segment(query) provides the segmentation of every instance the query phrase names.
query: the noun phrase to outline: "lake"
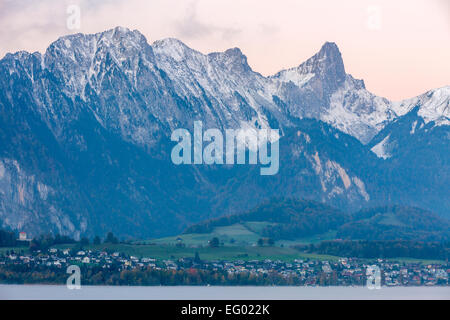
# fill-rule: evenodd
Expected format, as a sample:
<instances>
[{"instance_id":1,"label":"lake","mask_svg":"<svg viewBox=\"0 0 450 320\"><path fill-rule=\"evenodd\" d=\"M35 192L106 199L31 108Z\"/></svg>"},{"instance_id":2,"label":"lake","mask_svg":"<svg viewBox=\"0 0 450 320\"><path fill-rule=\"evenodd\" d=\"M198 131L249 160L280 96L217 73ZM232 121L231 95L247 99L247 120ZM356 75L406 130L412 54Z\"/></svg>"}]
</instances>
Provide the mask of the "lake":
<instances>
[{"instance_id":1,"label":"lake","mask_svg":"<svg viewBox=\"0 0 450 320\"><path fill-rule=\"evenodd\" d=\"M244 287L196 286L186 286L164 287L160 286L148 287L126 286L83 286L78 290L69 290L66 286L50 285L0 285L0 299L23 299L27 300L40 299L72 300L83 299L111 299L116 300L121 299L158 300L270 300L339 299L356 299L360 300L373 299L450 299L450 287L383 287L379 289L370 290L366 287L254 287L248 286Z\"/></svg>"}]
</instances>

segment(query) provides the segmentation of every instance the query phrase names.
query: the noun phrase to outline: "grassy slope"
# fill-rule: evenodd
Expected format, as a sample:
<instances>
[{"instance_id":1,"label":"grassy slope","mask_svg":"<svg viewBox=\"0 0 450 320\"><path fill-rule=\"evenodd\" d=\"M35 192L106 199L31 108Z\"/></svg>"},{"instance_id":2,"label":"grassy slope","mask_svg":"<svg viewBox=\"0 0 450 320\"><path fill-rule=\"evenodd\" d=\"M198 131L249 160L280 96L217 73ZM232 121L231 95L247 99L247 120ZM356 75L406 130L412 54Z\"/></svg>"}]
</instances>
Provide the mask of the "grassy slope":
<instances>
[{"instance_id":1,"label":"grassy slope","mask_svg":"<svg viewBox=\"0 0 450 320\"><path fill-rule=\"evenodd\" d=\"M257 244L258 239L262 237L242 224L235 224L230 226L214 228L213 232L209 233L199 234L183 234L179 236L151 240L152 243L161 244L174 244L178 242L176 238L181 238L183 243L189 246L208 246L208 241L215 237L219 238L221 242L232 245L231 239L234 239L234 245L250 245Z\"/></svg>"},{"instance_id":2,"label":"grassy slope","mask_svg":"<svg viewBox=\"0 0 450 320\"><path fill-rule=\"evenodd\" d=\"M201 233L182 234L178 236L156 239L144 242L146 243L163 244L168 244L175 245L181 238L181 242L188 246L207 246L209 240L216 236L223 244L231 246L252 246L257 244L258 239L262 238L261 231L268 225L273 225L276 223L260 222L243 222L245 223L234 224L230 226L220 227L215 227L211 233ZM288 246L298 244L316 243L321 241L334 239L336 235L336 231L329 231L329 232L312 236L304 237L300 237L294 240L281 240L276 242L277 247L278 245ZM234 242L230 242L233 238Z\"/></svg>"}]
</instances>

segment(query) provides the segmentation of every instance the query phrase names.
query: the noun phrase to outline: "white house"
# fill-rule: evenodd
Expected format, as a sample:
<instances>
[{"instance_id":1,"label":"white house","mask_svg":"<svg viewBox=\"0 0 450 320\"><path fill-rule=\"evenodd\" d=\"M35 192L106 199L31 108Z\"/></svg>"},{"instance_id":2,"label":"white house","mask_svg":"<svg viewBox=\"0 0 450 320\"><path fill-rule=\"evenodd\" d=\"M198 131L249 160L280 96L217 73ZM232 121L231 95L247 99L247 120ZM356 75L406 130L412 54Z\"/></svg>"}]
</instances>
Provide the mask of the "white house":
<instances>
[{"instance_id":1,"label":"white house","mask_svg":"<svg viewBox=\"0 0 450 320\"><path fill-rule=\"evenodd\" d=\"M19 235L19 239L17 240L22 241L29 241L29 239L27 239L27 235L26 232L20 232Z\"/></svg>"}]
</instances>

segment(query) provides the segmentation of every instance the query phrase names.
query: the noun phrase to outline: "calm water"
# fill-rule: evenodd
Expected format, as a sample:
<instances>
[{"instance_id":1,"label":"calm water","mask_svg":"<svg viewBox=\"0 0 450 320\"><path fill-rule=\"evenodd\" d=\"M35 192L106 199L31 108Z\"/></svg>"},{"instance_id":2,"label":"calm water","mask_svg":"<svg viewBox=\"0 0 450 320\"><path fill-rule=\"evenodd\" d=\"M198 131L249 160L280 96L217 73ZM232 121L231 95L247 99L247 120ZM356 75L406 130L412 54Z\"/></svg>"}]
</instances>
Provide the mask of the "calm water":
<instances>
[{"instance_id":1,"label":"calm water","mask_svg":"<svg viewBox=\"0 0 450 320\"><path fill-rule=\"evenodd\" d=\"M171 299L179 300L186 299L232 300L253 299L258 300L266 299L270 300L275 299L441 299L450 300L450 287L386 287L376 290L370 290L365 287L191 287L187 286L171 287L129 287L107 286L85 286L78 290L69 290L65 286L43 285L0 285L0 299L102 299L154 299L158 300Z\"/></svg>"}]
</instances>

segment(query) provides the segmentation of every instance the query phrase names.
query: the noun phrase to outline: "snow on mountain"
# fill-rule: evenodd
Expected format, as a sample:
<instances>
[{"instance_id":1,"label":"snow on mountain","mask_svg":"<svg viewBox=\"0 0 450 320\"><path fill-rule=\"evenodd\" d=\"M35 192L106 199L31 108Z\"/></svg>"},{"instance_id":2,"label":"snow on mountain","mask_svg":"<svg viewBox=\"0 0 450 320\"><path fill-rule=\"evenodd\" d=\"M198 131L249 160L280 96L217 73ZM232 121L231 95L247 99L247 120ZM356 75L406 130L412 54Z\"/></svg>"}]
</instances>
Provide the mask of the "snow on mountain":
<instances>
[{"instance_id":1,"label":"snow on mountain","mask_svg":"<svg viewBox=\"0 0 450 320\"><path fill-rule=\"evenodd\" d=\"M390 136L388 135L380 142L370 149L379 157L385 159L389 158L391 156L387 150L387 148L386 148L389 142L389 138Z\"/></svg>"},{"instance_id":2,"label":"snow on mountain","mask_svg":"<svg viewBox=\"0 0 450 320\"><path fill-rule=\"evenodd\" d=\"M378 177L377 165L399 165L385 170L390 173L405 166L405 161L423 169L419 178L426 177L426 182L413 180L407 169L392 185L417 186L417 194L427 194L427 204L435 205L438 192L433 187L449 179L427 173L438 171L423 164L435 150L433 165L446 168L445 147L440 144L448 137L450 87L436 89L414 98L393 102L368 92L363 82L346 73L342 57L336 44L326 42L318 52L299 66L265 77L251 69L244 54L237 48L206 54L193 50L177 39L159 40L150 45L139 31L118 27L98 34L76 34L63 37L51 44L44 54L21 52L6 55L0 63L0 211L10 226L37 226L36 221L50 221L40 229L71 232L93 231L91 221L110 221L110 228L128 220L127 231L137 227L150 235L154 223L185 224L211 212L241 208L273 196L274 192L301 197L312 197L344 207L359 205L385 198L385 184L397 177ZM286 133L279 175L270 182L242 168L228 168L223 176L198 167L176 168L165 158L171 131L176 128L190 128L195 120L203 120L205 128L279 128L282 134ZM371 152L384 159L397 157L406 149L411 156L400 161L381 161ZM205 211L187 212L184 203L195 203ZM423 147L427 154L416 157L414 146ZM450 204L438 204L435 209L446 212ZM407 190L397 198L411 201ZM302 126L304 134L291 134ZM431 145L429 127L435 129ZM217 194L212 204L207 202L213 194ZM382 181L381 189L377 184L378 178ZM123 219L134 213L133 219Z\"/></svg>"},{"instance_id":3,"label":"snow on mountain","mask_svg":"<svg viewBox=\"0 0 450 320\"><path fill-rule=\"evenodd\" d=\"M353 136L366 143L380 130L384 122L393 118L395 114L391 109L388 100L374 95L367 91L363 81L355 79L350 75L346 74L341 54L336 44L327 42L322 47L319 52L297 67L281 71L269 78L275 81L279 81L286 84L290 84L291 88L282 87L280 96L289 102L290 114L300 118L311 117L327 122L340 130ZM299 88L292 88L293 84Z\"/></svg>"},{"instance_id":4,"label":"snow on mountain","mask_svg":"<svg viewBox=\"0 0 450 320\"><path fill-rule=\"evenodd\" d=\"M416 105L421 104L419 114L427 121L434 121L438 124L449 124L449 87L433 90L417 97L399 102L393 102L374 95L365 89L364 82L346 74L341 54L336 44L328 42L323 45L319 52L297 67L281 71L271 77L264 77L250 68L246 57L238 48L207 54L203 54L190 48L180 41L172 38L156 41L151 46L139 31L119 27L92 35L77 34L63 37L51 44L44 55L34 54L42 68L53 73L63 85L62 90L72 101L77 97L83 100L102 124L113 128L129 139L141 145L152 145L152 134L161 127L173 128L182 125L186 126L196 119L201 119L212 127L238 127L253 128L275 126L282 127L288 125L288 117L299 118L309 117L322 120L367 144L387 123L411 110ZM125 87L107 82L115 74L120 74L121 80L130 84L131 90L122 91ZM47 116L71 117L69 109L44 111ZM52 102L48 96L37 97L44 109L51 108ZM101 96L111 90L114 102L96 99L93 95ZM189 110L180 109L179 99L189 106ZM44 81L37 85L48 89L49 84ZM33 70L29 70L29 78L34 81ZM23 60L26 54L22 53L19 58ZM191 115L186 119L186 110ZM156 123L147 119L156 118Z\"/></svg>"},{"instance_id":5,"label":"snow on mountain","mask_svg":"<svg viewBox=\"0 0 450 320\"><path fill-rule=\"evenodd\" d=\"M430 121L434 121L436 126L443 125L450 125L450 86L445 86L445 87L434 89L416 97L392 103L392 107L399 116L407 113L417 106L419 107L418 115L424 119L425 123L429 123Z\"/></svg>"},{"instance_id":6,"label":"snow on mountain","mask_svg":"<svg viewBox=\"0 0 450 320\"><path fill-rule=\"evenodd\" d=\"M332 125L340 130L357 138L363 143L367 143L378 131L382 129L387 122L391 121L396 117L396 113L392 109L390 103L387 99L380 97L374 95L367 90L348 75L343 85L339 88L331 95L329 107L320 117L320 119Z\"/></svg>"},{"instance_id":7,"label":"snow on mountain","mask_svg":"<svg viewBox=\"0 0 450 320\"><path fill-rule=\"evenodd\" d=\"M118 27L98 34L76 34L62 37L50 45L45 54L20 52L7 55L2 61L7 66L9 74L21 73L30 80L40 113L57 137L64 134L64 123L77 118L82 107L88 109L103 127L119 133L126 139L142 146L151 147L156 141L154 135L162 130L166 132L180 126L191 126L194 120L202 120L209 127L255 128L264 127L284 128L290 125L290 119L313 118L321 120L367 144L388 124L418 107L418 114L426 123L433 121L436 126L450 124L450 86L433 90L416 97L397 102L392 102L369 92L365 87L363 80L358 80L346 73L341 53L335 43L328 42L314 55L299 66L281 71L271 77L265 77L251 69L244 54L237 48L206 54L193 50L180 41L172 38L156 41L151 46L139 31ZM75 99L81 99L85 104L75 103Z\"/></svg>"},{"instance_id":8,"label":"snow on mountain","mask_svg":"<svg viewBox=\"0 0 450 320\"><path fill-rule=\"evenodd\" d=\"M346 74L341 54L336 44L328 42L323 45L319 52L297 67L281 71L271 77L265 77L251 69L244 54L237 48L206 54L193 50L177 39L156 40L151 46L139 31L118 27L101 33L87 35L78 34L62 37L50 45L44 55L21 52L14 55L8 55L4 58L22 61L33 59L35 67L31 69L24 67L24 71L32 82L36 93L48 91L54 83L46 79L34 84L34 79L39 77L39 73L51 72L61 86L62 94L74 101L77 97L83 100L102 125L113 129L140 145L149 145L153 143L152 135L162 127L171 128L190 125L193 120L202 120L212 127L238 127L253 128L275 126L281 128L289 124L289 118L315 118L328 123L340 130L357 138L366 144L388 123L412 110L416 105L420 106L419 115L427 121L435 121L437 125L449 124L450 110L449 104L450 86L432 90L420 96L398 102L393 102L374 95L365 88L363 81ZM57 123L56 118L66 118L77 117L68 100L64 109L52 110L53 100L63 98L40 94L35 96L42 107L41 111L50 125ZM109 82L113 76L120 79L114 83ZM180 106L180 99L183 105L189 106L186 111ZM54 127L54 132L62 132L61 128ZM11 65L8 72L13 73L15 67ZM105 99L105 93L112 100Z\"/></svg>"},{"instance_id":9,"label":"snow on mountain","mask_svg":"<svg viewBox=\"0 0 450 320\"><path fill-rule=\"evenodd\" d=\"M270 78L277 79L284 82L292 82L298 86L301 86L305 84L314 77L327 80L327 85L334 89L340 86L345 80L345 70L340 51L335 43L327 42L322 46L319 52L297 67L281 71Z\"/></svg>"},{"instance_id":10,"label":"snow on mountain","mask_svg":"<svg viewBox=\"0 0 450 320\"><path fill-rule=\"evenodd\" d=\"M120 134L127 140L142 146L152 146L155 142L155 134L162 126L158 118L166 119L166 114L176 104L173 98L163 91L171 89L156 66L153 51L143 35L137 31L131 31L125 28L118 27L101 33L87 35L76 34L63 37L52 43L43 55L37 54L27 55L35 60L34 74L24 73L31 80L40 79L32 82L33 97L38 107L37 111L52 130L55 135L63 139L64 127L78 118L80 113L89 110L101 125L107 129ZM13 60L8 56L2 61L6 63Z\"/></svg>"},{"instance_id":11,"label":"snow on mountain","mask_svg":"<svg viewBox=\"0 0 450 320\"><path fill-rule=\"evenodd\" d=\"M414 98L391 103L391 108L396 111L397 116L391 121L386 124L369 143L370 149L381 158L386 159L394 154L399 155L403 149L413 145L423 143L425 138L430 141L435 139L439 140L440 133L450 125L449 116L449 111L450 87L445 87L432 90L424 94Z\"/></svg>"},{"instance_id":12,"label":"snow on mountain","mask_svg":"<svg viewBox=\"0 0 450 320\"><path fill-rule=\"evenodd\" d=\"M188 47L180 41L175 39L164 39L153 43L152 47L155 53L158 67L163 70L172 81L176 92L181 97L185 97L192 105L193 118L203 118L209 125L219 127L269 127L267 116L268 110L276 110L276 106L272 101L272 97L268 91L270 82L258 73L252 71L248 64L247 59L238 48L229 49L224 52L216 52L205 55Z\"/></svg>"},{"instance_id":13,"label":"snow on mountain","mask_svg":"<svg viewBox=\"0 0 450 320\"><path fill-rule=\"evenodd\" d=\"M292 106L298 105L297 109L291 107L291 113L299 117L314 117L330 124L336 128L359 139L362 143L368 143L378 132L395 119L409 112L416 106L420 106L419 115L424 118L426 122L435 121L437 125L449 125L450 109L449 105L450 93L449 86L430 91L420 96L398 102L392 102L385 98L374 95L366 89L363 80L354 79L351 75L345 73L344 65L338 47L333 43L325 43L319 52L297 67L281 71L269 78L284 83L290 83L298 87L299 94L295 95L296 101L290 101ZM301 102L306 99L307 103Z\"/></svg>"},{"instance_id":14,"label":"snow on mountain","mask_svg":"<svg viewBox=\"0 0 450 320\"><path fill-rule=\"evenodd\" d=\"M298 67L296 68L292 68L279 73L277 75L273 76L272 75L273 79L277 79L282 82L286 83L291 82L296 85L296 86L301 87L306 84L309 80L315 76L315 74L314 73L310 73L302 74Z\"/></svg>"}]
</instances>

